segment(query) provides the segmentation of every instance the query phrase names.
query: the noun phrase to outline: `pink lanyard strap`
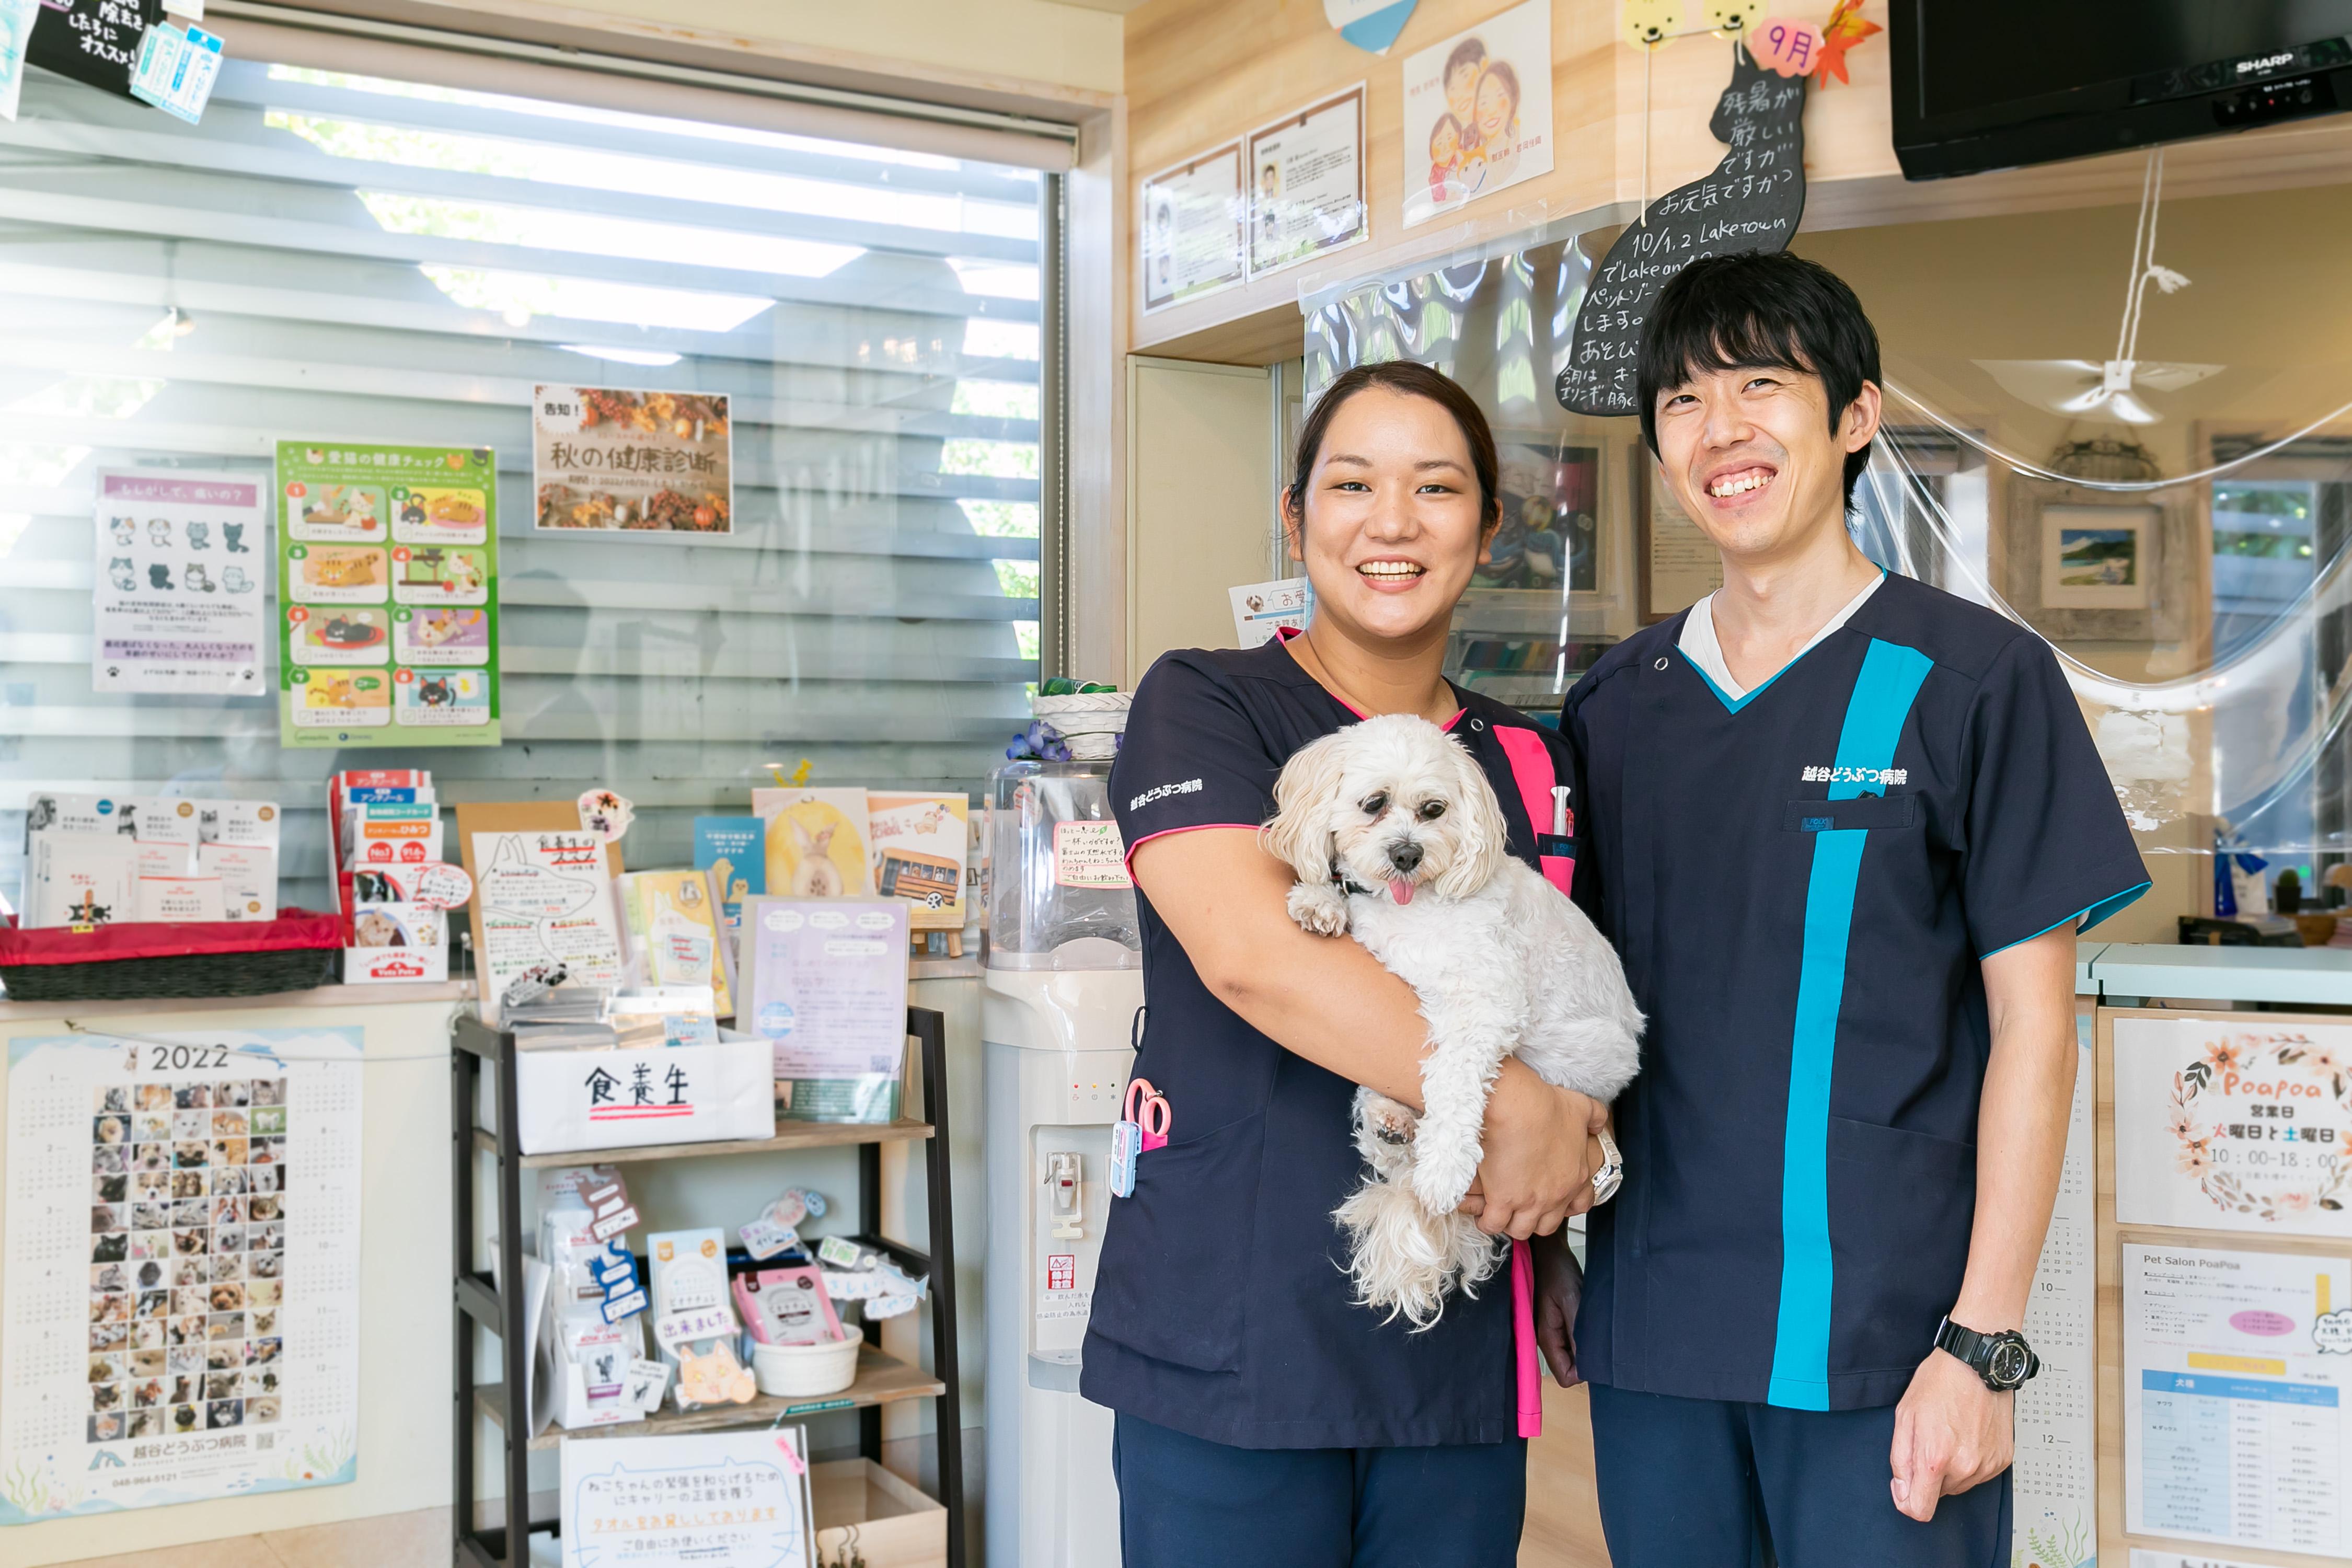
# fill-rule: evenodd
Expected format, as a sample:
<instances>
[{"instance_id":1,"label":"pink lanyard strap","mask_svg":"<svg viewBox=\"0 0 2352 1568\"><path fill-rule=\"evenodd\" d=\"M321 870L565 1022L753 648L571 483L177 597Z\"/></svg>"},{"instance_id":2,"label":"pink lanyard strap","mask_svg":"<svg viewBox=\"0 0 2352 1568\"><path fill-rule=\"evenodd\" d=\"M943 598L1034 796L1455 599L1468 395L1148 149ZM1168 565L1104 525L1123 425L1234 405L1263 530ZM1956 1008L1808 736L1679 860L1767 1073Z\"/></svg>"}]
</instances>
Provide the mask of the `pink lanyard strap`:
<instances>
[{"instance_id":1,"label":"pink lanyard strap","mask_svg":"<svg viewBox=\"0 0 2352 1568\"><path fill-rule=\"evenodd\" d=\"M1518 1435L1527 1439L1542 1436L1543 1423L1540 1359L1535 1333L1533 1258L1528 1242L1514 1240L1511 1258L1516 1403ZM1496 725L1492 732L1505 752L1528 816L1531 830L1540 843L1550 827L1557 770L1542 736L1530 729ZM1572 857L1539 854L1542 874L1565 895L1570 891L1575 866Z\"/></svg>"}]
</instances>

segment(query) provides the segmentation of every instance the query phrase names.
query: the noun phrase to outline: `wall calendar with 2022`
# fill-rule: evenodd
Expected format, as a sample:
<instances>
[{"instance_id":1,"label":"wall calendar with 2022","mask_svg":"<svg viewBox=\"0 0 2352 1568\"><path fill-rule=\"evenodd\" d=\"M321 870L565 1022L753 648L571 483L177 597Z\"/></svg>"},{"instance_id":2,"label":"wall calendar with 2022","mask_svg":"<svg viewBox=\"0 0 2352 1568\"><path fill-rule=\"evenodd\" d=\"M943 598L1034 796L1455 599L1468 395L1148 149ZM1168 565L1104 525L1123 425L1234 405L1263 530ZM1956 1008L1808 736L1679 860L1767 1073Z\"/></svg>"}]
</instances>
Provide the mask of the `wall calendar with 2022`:
<instances>
[{"instance_id":1,"label":"wall calendar with 2022","mask_svg":"<svg viewBox=\"0 0 2352 1568\"><path fill-rule=\"evenodd\" d=\"M356 1476L361 1029L338 1027L130 1037L87 1034L17 1037L9 1041L5 1341L0 1341L0 1525L348 1481Z\"/></svg>"}]
</instances>

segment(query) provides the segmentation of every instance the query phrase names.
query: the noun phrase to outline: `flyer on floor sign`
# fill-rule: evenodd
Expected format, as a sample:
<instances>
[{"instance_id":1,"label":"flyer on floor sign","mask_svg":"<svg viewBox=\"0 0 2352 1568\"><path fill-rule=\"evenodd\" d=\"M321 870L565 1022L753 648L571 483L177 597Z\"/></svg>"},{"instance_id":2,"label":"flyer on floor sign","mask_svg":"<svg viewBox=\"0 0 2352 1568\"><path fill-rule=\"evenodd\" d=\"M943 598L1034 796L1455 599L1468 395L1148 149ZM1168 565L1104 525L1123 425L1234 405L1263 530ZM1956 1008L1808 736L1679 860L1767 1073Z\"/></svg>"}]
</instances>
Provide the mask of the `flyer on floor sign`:
<instances>
[{"instance_id":1,"label":"flyer on floor sign","mask_svg":"<svg viewBox=\"0 0 2352 1568\"><path fill-rule=\"evenodd\" d=\"M116 1037L93 1032L9 1041L5 1340L0 1340L0 1525L352 1481L357 1469L362 1028L338 1027Z\"/></svg>"},{"instance_id":2,"label":"flyer on floor sign","mask_svg":"<svg viewBox=\"0 0 2352 1568\"><path fill-rule=\"evenodd\" d=\"M253 472L100 468L96 479L96 554L93 582L92 689L99 691L183 695L257 695L267 690L266 569L269 551L265 476Z\"/></svg>"},{"instance_id":3,"label":"flyer on floor sign","mask_svg":"<svg viewBox=\"0 0 2352 1568\"><path fill-rule=\"evenodd\" d=\"M2352 1547L2347 1523L2344 1409L2352 1382L2352 1260L2284 1252L2211 1249L2128 1241L2123 1245L2126 1529L2135 1533L2334 1557Z\"/></svg>"},{"instance_id":4,"label":"flyer on floor sign","mask_svg":"<svg viewBox=\"0 0 2352 1568\"><path fill-rule=\"evenodd\" d=\"M495 746L501 741L496 461L489 448L332 445L285 440L278 448L281 744L288 747Z\"/></svg>"}]
</instances>

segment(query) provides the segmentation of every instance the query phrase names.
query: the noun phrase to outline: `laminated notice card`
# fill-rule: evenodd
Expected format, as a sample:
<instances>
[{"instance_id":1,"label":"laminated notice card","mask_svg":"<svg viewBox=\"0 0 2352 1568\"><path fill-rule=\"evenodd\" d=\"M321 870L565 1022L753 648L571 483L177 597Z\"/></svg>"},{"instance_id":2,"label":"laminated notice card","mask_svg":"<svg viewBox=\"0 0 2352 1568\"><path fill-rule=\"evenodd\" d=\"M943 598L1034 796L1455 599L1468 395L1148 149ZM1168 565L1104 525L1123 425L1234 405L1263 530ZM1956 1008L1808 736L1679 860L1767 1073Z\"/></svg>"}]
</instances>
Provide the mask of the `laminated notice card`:
<instances>
[{"instance_id":1,"label":"laminated notice card","mask_svg":"<svg viewBox=\"0 0 2352 1568\"><path fill-rule=\"evenodd\" d=\"M489 448L330 445L282 440L278 447L281 744L289 747L499 745L500 739L498 657L496 463Z\"/></svg>"},{"instance_id":2,"label":"laminated notice card","mask_svg":"<svg viewBox=\"0 0 2352 1568\"><path fill-rule=\"evenodd\" d=\"M1143 228L1139 243L1144 307L1147 312L1214 293L1242 282L1245 268L1244 231L1247 216L1241 174L1243 148L1234 142L1142 181Z\"/></svg>"},{"instance_id":3,"label":"laminated notice card","mask_svg":"<svg viewBox=\"0 0 2352 1568\"><path fill-rule=\"evenodd\" d=\"M2155 1551L2135 1547L2129 1556L2129 1568L2260 1568L2260 1566L2212 1557L2200 1553L2186 1553L2171 1551Z\"/></svg>"},{"instance_id":4,"label":"laminated notice card","mask_svg":"<svg viewBox=\"0 0 2352 1568\"><path fill-rule=\"evenodd\" d=\"M362 1028L335 1027L119 1037L98 1034L14 1037L8 1042L5 1324L0 1345L0 1525L351 1481L357 1471Z\"/></svg>"},{"instance_id":5,"label":"laminated notice card","mask_svg":"<svg viewBox=\"0 0 2352 1568\"><path fill-rule=\"evenodd\" d=\"M899 1073L905 1055L909 906L895 900L757 899L744 904L742 998L738 1006L737 1026L773 1041L775 1079L792 1086L787 1113L799 1120L860 1122L890 1121L898 1113Z\"/></svg>"},{"instance_id":6,"label":"laminated notice card","mask_svg":"<svg viewBox=\"0 0 2352 1568\"><path fill-rule=\"evenodd\" d=\"M663 1568L688 1563L698 1568L809 1568L811 1558L808 1473L803 1429L770 1427L738 1432L565 1439L561 1446L561 1531L562 1568Z\"/></svg>"},{"instance_id":7,"label":"laminated notice card","mask_svg":"<svg viewBox=\"0 0 2352 1568\"><path fill-rule=\"evenodd\" d=\"M1370 236L1363 170L1363 85L1360 84L1253 132L1245 142L1250 174L1248 246L1250 272L1255 276L1366 241Z\"/></svg>"},{"instance_id":8,"label":"laminated notice card","mask_svg":"<svg viewBox=\"0 0 2352 1568\"><path fill-rule=\"evenodd\" d=\"M727 395L544 384L533 389L533 468L537 529L618 530L726 534L734 532L730 399Z\"/></svg>"},{"instance_id":9,"label":"laminated notice card","mask_svg":"<svg viewBox=\"0 0 2352 1568\"><path fill-rule=\"evenodd\" d=\"M2257 1017L2119 1017L2113 1023L2117 1223L2231 1230L2276 1236L2352 1237L2346 1159L2352 1148L2352 1024L2262 1025Z\"/></svg>"},{"instance_id":10,"label":"laminated notice card","mask_svg":"<svg viewBox=\"0 0 2352 1568\"><path fill-rule=\"evenodd\" d=\"M254 694L266 691L265 562L268 555L265 478L256 473L100 469L96 474L96 572L93 580L92 689L164 694Z\"/></svg>"},{"instance_id":11,"label":"laminated notice card","mask_svg":"<svg viewBox=\"0 0 2352 1568\"><path fill-rule=\"evenodd\" d=\"M2013 1484L2013 1544L2018 1563L2073 1568L2095 1557L2096 1505L2094 1321L2095 1303L2092 1106L2095 1091L2093 1058L2094 1015L2084 1011L2076 1015L2078 1062L2058 1193L2031 1291L2022 1331L2042 1363L2040 1372L2016 1393Z\"/></svg>"},{"instance_id":12,"label":"laminated notice card","mask_svg":"<svg viewBox=\"0 0 2352 1568\"><path fill-rule=\"evenodd\" d=\"M499 1003L515 981L528 974L548 975L561 966L568 984L610 986L619 984L623 974L622 930L605 844L585 832L476 832L471 847L483 948L478 954L484 1020L495 1024Z\"/></svg>"},{"instance_id":13,"label":"laminated notice card","mask_svg":"<svg viewBox=\"0 0 2352 1568\"><path fill-rule=\"evenodd\" d=\"M2126 1528L2128 1531L2334 1557L2348 1551L2345 1404L2352 1377L2352 1263L2341 1258L2123 1243Z\"/></svg>"}]
</instances>

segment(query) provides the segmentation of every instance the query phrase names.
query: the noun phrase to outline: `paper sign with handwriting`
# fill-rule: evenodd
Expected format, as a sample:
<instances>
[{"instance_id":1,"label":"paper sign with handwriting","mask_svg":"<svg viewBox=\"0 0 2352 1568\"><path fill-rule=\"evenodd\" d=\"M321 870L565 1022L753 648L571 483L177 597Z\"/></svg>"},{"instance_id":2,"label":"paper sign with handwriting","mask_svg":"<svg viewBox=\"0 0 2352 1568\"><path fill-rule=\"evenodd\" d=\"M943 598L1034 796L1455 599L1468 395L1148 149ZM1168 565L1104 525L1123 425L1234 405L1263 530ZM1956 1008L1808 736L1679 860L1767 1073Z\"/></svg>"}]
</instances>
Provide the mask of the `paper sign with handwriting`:
<instances>
[{"instance_id":1,"label":"paper sign with handwriting","mask_svg":"<svg viewBox=\"0 0 2352 1568\"><path fill-rule=\"evenodd\" d=\"M509 986L527 974L562 966L569 984L612 986L623 977L620 927L605 847L602 841L579 832L476 833L473 845L485 946L479 956L486 1019L495 1022L496 1010Z\"/></svg>"}]
</instances>

